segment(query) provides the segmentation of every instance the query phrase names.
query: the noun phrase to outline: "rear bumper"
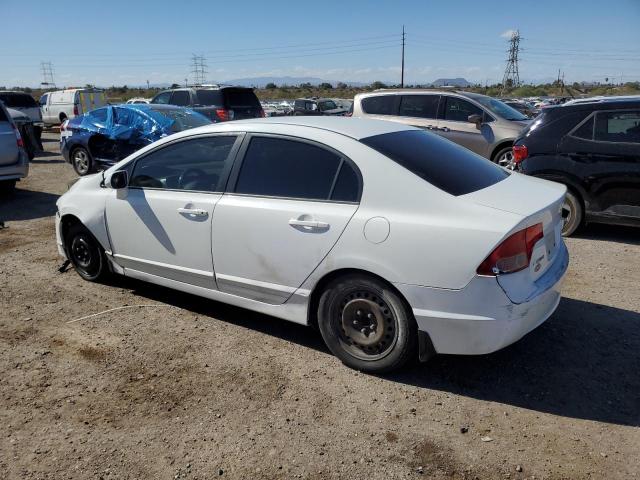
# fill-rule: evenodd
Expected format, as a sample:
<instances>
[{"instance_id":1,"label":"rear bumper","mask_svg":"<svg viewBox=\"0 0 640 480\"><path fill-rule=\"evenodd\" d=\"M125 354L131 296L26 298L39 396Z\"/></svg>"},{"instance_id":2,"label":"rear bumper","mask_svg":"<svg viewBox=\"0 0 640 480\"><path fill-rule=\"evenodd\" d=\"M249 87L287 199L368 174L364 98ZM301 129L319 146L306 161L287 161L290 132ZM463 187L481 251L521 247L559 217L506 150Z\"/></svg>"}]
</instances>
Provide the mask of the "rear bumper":
<instances>
[{"instance_id":1,"label":"rear bumper","mask_svg":"<svg viewBox=\"0 0 640 480\"><path fill-rule=\"evenodd\" d=\"M544 322L557 309L561 296L560 291L568 266L568 254L563 244L563 250L549 270L543 275L545 287L524 303L516 304L511 301L493 277L476 277L464 288L460 290L437 289L412 285L394 284L410 303L420 330L428 333L437 353L466 355L485 354L499 350L515 342Z\"/></svg>"},{"instance_id":2,"label":"rear bumper","mask_svg":"<svg viewBox=\"0 0 640 480\"><path fill-rule=\"evenodd\" d=\"M24 178L28 176L29 168L29 159L27 153L22 149L20 149L19 160L15 164L11 165L0 165L0 181L7 180L11 180Z\"/></svg>"}]
</instances>

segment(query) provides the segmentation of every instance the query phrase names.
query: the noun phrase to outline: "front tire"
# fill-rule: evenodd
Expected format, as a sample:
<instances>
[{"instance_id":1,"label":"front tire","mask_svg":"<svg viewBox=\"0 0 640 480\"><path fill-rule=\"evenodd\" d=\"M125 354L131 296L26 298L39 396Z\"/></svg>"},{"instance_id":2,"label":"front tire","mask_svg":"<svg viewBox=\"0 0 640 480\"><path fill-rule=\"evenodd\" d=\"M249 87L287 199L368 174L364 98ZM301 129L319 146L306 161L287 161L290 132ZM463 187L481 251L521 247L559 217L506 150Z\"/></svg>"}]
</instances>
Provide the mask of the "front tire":
<instances>
[{"instance_id":1,"label":"front tire","mask_svg":"<svg viewBox=\"0 0 640 480\"><path fill-rule=\"evenodd\" d=\"M71 162L74 169L79 176L85 176L93 171L93 161L87 149L80 147L75 147L71 153Z\"/></svg>"},{"instance_id":2,"label":"front tire","mask_svg":"<svg viewBox=\"0 0 640 480\"><path fill-rule=\"evenodd\" d=\"M562 209L568 213L564 220L562 231L562 235L566 237L570 236L581 226L584 214L582 204L579 198L569 190L568 190L566 194L564 203Z\"/></svg>"},{"instance_id":3,"label":"front tire","mask_svg":"<svg viewBox=\"0 0 640 480\"><path fill-rule=\"evenodd\" d=\"M511 145L510 147L506 147L497 152L493 158L493 162L503 167L508 167L512 164L513 160L513 151Z\"/></svg>"},{"instance_id":4,"label":"front tire","mask_svg":"<svg viewBox=\"0 0 640 480\"><path fill-rule=\"evenodd\" d=\"M94 282L103 279L108 273L104 251L101 246L89 231L82 225L77 224L71 226L65 236L66 242L66 250L68 258L74 267L77 273L85 280Z\"/></svg>"},{"instance_id":5,"label":"front tire","mask_svg":"<svg viewBox=\"0 0 640 480\"><path fill-rule=\"evenodd\" d=\"M418 340L417 327L411 311L402 298L387 284L375 278L357 274L353 274L336 279L329 284L320 297L318 313L318 323L321 334L329 350L346 365L357 370L373 373L383 373L398 369L416 356Z\"/></svg>"}]
</instances>

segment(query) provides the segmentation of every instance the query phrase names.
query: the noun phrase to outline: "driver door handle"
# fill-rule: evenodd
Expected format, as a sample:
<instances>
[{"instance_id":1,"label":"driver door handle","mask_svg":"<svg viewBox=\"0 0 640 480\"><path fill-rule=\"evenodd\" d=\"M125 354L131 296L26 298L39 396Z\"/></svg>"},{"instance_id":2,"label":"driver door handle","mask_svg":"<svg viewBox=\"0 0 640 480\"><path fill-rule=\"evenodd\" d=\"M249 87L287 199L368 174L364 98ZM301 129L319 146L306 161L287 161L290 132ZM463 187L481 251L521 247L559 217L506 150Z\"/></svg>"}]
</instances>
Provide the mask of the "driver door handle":
<instances>
[{"instance_id":1,"label":"driver door handle","mask_svg":"<svg viewBox=\"0 0 640 480\"><path fill-rule=\"evenodd\" d=\"M325 229L329 227L329 223L319 221L311 220L302 220L293 218L289 220L289 225L295 227L305 227L313 229Z\"/></svg>"},{"instance_id":2,"label":"driver door handle","mask_svg":"<svg viewBox=\"0 0 640 480\"><path fill-rule=\"evenodd\" d=\"M177 209L178 213L183 214L195 216L199 217L203 217L208 215L207 211L202 209L198 209L182 208L182 207Z\"/></svg>"}]
</instances>

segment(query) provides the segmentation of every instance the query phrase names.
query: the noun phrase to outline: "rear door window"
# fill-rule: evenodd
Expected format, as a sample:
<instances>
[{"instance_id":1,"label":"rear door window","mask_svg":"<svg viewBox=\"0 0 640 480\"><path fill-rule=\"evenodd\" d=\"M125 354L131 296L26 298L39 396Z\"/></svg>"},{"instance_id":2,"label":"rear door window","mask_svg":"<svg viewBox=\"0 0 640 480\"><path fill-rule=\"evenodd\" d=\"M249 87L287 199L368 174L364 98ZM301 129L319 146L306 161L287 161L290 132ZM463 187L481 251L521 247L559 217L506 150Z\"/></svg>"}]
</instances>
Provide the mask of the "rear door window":
<instances>
[{"instance_id":1,"label":"rear door window","mask_svg":"<svg viewBox=\"0 0 640 480\"><path fill-rule=\"evenodd\" d=\"M464 195L490 186L503 180L509 176L507 172L495 164L463 147L435 135L419 130L406 130L364 138L360 141L387 157L436 187L454 196Z\"/></svg>"},{"instance_id":2,"label":"rear door window","mask_svg":"<svg viewBox=\"0 0 640 480\"><path fill-rule=\"evenodd\" d=\"M235 193L275 197L320 200L326 200L330 198L337 174L343 160L340 156L324 148L304 142L272 137L255 137L251 140L245 155L235 188Z\"/></svg>"},{"instance_id":3,"label":"rear door window","mask_svg":"<svg viewBox=\"0 0 640 480\"><path fill-rule=\"evenodd\" d=\"M383 115L397 115L398 109L398 104L399 96L395 95L380 95L376 96L371 96L362 99L361 103L363 111L368 114Z\"/></svg>"},{"instance_id":4,"label":"rear door window","mask_svg":"<svg viewBox=\"0 0 640 480\"><path fill-rule=\"evenodd\" d=\"M190 105L190 93L185 90L179 90L173 92L170 103L174 105L182 106L186 106Z\"/></svg>"},{"instance_id":5,"label":"rear door window","mask_svg":"<svg viewBox=\"0 0 640 480\"><path fill-rule=\"evenodd\" d=\"M640 143L640 110L636 111L622 111L600 112L596 113L595 132L595 140L620 143Z\"/></svg>"},{"instance_id":6,"label":"rear door window","mask_svg":"<svg viewBox=\"0 0 640 480\"><path fill-rule=\"evenodd\" d=\"M440 96L438 95L405 95L401 97L399 115L403 116L424 118L433 119L437 118L438 107Z\"/></svg>"},{"instance_id":7,"label":"rear door window","mask_svg":"<svg viewBox=\"0 0 640 480\"><path fill-rule=\"evenodd\" d=\"M444 119L450 121L454 121L467 122L469 116L474 114L483 115L483 110L467 101L456 97L445 96L446 101L444 111Z\"/></svg>"},{"instance_id":8,"label":"rear door window","mask_svg":"<svg viewBox=\"0 0 640 480\"><path fill-rule=\"evenodd\" d=\"M151 103L158 104L168 104L170 100L172 92L164 92L159 94L153 99Z\"/></svg>"}]
</instances>

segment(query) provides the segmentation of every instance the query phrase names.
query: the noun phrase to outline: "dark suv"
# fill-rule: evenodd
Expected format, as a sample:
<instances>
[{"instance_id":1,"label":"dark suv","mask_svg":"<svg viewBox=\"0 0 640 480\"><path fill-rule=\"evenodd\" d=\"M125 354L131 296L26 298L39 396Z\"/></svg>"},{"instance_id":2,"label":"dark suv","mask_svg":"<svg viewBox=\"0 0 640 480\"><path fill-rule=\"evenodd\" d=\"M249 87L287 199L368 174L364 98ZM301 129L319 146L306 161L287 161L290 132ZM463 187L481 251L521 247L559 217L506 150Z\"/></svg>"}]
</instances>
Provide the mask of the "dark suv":
<instances>
[{"instance_id":1,"label":"dark suv","mask_svg":"<svg viewBox=\"0 0 640 480\"><path fill-rule=\"evenodd\" d=\"M566 221L563 230L564 235L569 236L584 222L611 223L640 226L640 98L630 99L619 99L597 100L547 108L518 137L513 145L514 168L523 173L565 184L568 188L564 209Z\"/></svg>"},{"instance_id":2,"label":"dark suv","mask_svg":"<svg viewBox=\"0 0 640 480\"><path fill-rule=\"evenodd\" d=\"M300 98L295 100L294 105L294 110L293 115L299 116L304 115L324 115L343 116L347 114L348 109L338 106L334 100L325 98Z\"/></svg>"},{"instance_id":3,"label":"dark suv","mask_svg":"<svg viewBox=\"0 0 640 480\"><path fill-rule=\"evenodd\" d=\"M151 104L171 104L190 108L206 116L214 122L264 117L264 112L257 97L251 88L228 86L196 86L192 87L178 88L160 92L151 100Z\"/></svg>"}]
</instances>

